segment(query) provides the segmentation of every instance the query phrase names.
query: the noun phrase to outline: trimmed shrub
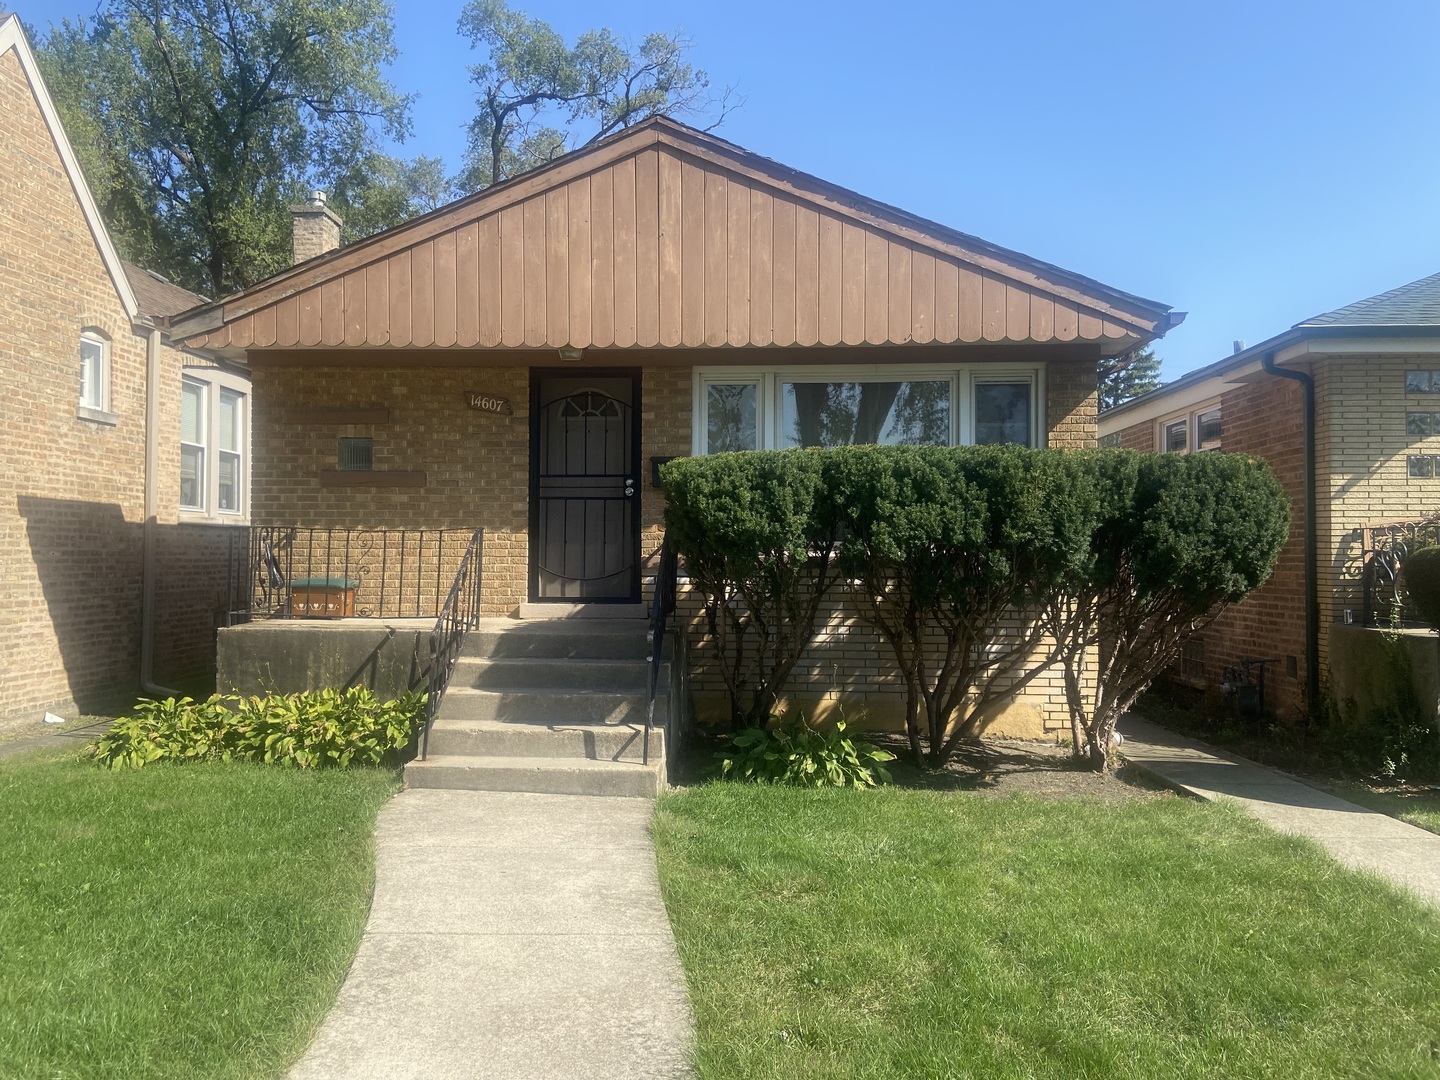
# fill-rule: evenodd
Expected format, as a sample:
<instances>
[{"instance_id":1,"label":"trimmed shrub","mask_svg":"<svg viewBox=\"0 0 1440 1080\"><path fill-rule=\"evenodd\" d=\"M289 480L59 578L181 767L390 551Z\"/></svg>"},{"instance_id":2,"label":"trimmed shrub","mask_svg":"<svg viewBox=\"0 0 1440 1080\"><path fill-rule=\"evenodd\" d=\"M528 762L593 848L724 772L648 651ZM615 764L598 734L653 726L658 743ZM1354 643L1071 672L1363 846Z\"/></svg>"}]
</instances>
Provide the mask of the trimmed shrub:
<instances>
[{"instance_id":1,"label":"trimmed shrub","mask_svg":"<svg viewBox=\"0 0 1440 1080\"><path fill-rule=\"evenodd\" d=\"M131 715L118 720L90 752L99 763L112 768L136 768L157 761L255 761L305 768L398 762L400 752L411 743L423 722L426 694L408 694L382 703L369 689L357 687L342 691L328 689L300 694L228 699L216 695L200 703L188 697L139 701Z\"/></svg>"},{"instance_id":2,"label":"trimmed shrub","mask_svg":"<svg viewBox=\"0 0 1440 1080\"><path fill-rule=\"evenodd\" d=\"M1419 617L1432 629L1440 630L1440 547L1432 546L1413 551L1403 562L1403 575L1406 589Z\"/></svg>"},{"instance_id":3,"label":"trimmed shrub","mask_svg":"<svg viewBox=\"0 0 1440 1080\"><path fill-rule=\"evenodd\" d=\"M794 720L778 724L775 728L753 727L731 736L726 747L717 754L722 778L752 782L781 784L803 787L872 787L891 779L883 764L894 759L894 755L867 742L845 736L845 722L839 721L824 731L811 730L801 715Z\"/></svg>"},{"instance_id":4,"label":"trimmed shrub","mask_svg":"<svg viewBox=\"0 0 1440 1080\"><path fill-rule=\"evenodd\" d=\"M1178 659L1182 646L1230 604L1239 601L1269 577L1289 529L1289 499L1265 463L1240 454L1149 454L1106 450L1075 455L1095 486L1100 512L1087 557L1075 565L1073 573L1055 583L1045 603L1045 622L1063 669L1075 754L1099 770L1108 767L1115 724L1154 678Z\"/></svg>"},{"instance_id":5,"label":"trimmed shrub","mask_svg":"<svg viewBox=\"0 0 1440 1080\"><path fill-rule=\"evenodd\" d=\"M792 450L720 454L672 461L660 470L667 498L666 528L694 587L703 595L710 639L730 700L732 729L765 726L794 665L813 640L820 608L836 581L838 568L833 564L834 537L823 511L826 499L822 468L824 450Z\"/></svg>"},{"instance_id":6,"label":"trimmed shrub","mask_svg":"<svg viewBox=\"0 0 1440 1080\"><path fill-rule=\"evenodd\" d=\"M1097 517L1097 500L1087 473L1067 453L1010 446L953 448L866 446L838 449L827 460L827 481L845 575L857 583L855 595L861 611L890 645L906 688L906 729L917 763L940 767L963 739L977 735L988 713L1044 672L1040 602L1056 582L1069 579L1088 556Z\"/></svg>"}]
</instances>

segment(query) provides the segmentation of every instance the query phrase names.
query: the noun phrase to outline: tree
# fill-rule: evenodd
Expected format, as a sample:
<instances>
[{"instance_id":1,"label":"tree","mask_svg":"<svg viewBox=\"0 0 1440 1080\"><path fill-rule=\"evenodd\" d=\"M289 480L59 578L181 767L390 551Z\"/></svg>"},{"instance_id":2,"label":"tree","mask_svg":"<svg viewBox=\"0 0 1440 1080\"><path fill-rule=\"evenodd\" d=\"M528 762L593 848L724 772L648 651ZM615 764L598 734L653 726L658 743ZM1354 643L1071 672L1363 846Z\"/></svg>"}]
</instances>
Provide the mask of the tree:
<instances>
[{"instance_id":1,"label":"tree","mask_svg":"<svg viewBox=\"0 0 1440 1080\"><path fill-rule=\"evenodd\" d=\"M484 61L471 67L471 79L477 89L477 115L469 126L469 151L459 185L463 191L475 191L541 165L573 147L573 139L583 146L654 115L695 116L718 112L707 130L719 124L731 106L728 89L718 99L710 95L708 75L685 60L691 43L677 34L651 33L635 48L604 28L580 35L572 49L548 23L510 8L503 0L468 0L459 20L459 31L486 54ZM587 134L577 137L572 129L587 124Z\"/></svg>"},{"instance_id":2,"label":"tree","mask_svg":"<svg viewBox=\"0 0 1440 1080\"><path fill-rule=\"evenodd\" d=\"M94 21L63 21L42 39L37 54L90 182L123 253L197 290L222 296L290 265L289 205L313 187L330 188L367 166L375 177L380 134L402 139L408 132L408 103L382 75L382 66L395 57L389 0L103 0ZM350 187L369 198L379 190L379 178ZM337 198L342 215L357 208Z\"/></svg>"},{"instance_id":3,"label":"tree","mask_svg":"<svg viewBox=\"0 0 1440 1080\"><path fill-rule=\"evenodd\" d=\"M1267 580L1288 532L1290 510L1283 490L1265 463L1239 454L1142 454L1119 450L1089 452L1080 458L1098 496L1099 522L1090 534L1088 556L1072 565L1072 574L1055 580L1043 605L1041 624L1054 641L1054 655L1062 667L1075 756L1101 772L1109 767L1116 723L1152 681L1178 659L1182 647L1225 609Z\"/></svg>"},{"instance_id":4,"label":"tree","mask_svg":"<svg viewBox=\"0 0 1440 1080\"><path fill-rule=\"evenodd\" d=\"M1120 357L1101 359L1099 367L1099 410L1102 412L1157 388L1161 385L1160 372L1161 361L1155 357L1153 347L1148 346Z\"/></svg>"}]
</instances>

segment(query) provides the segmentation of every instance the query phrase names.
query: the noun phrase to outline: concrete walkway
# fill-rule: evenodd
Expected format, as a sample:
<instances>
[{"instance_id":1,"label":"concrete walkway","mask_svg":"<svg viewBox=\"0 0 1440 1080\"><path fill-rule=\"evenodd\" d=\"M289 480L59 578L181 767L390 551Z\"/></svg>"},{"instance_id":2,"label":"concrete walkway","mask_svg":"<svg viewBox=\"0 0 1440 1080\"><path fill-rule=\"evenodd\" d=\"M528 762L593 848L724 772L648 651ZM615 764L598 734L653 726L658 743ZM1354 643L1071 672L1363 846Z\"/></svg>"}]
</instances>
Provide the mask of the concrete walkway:
<instances>
[{"instance_id":1,"label":"concrete walkway","mask_svg":"<svg viewBox=\"0 0 1440 1080\"><path fill-rule=\"evenodd\" d=\"M452 1080L495 1077L516 1080L667 1078L687 1076L692 1020L670 926L662 903L649 828L654 800L420 789L404 791L381 811L377 832L377 879L373 906L356 960L314 1043L290 1074L291 1080Z\"/></svg>"},{"instance_id":2,"label":"concrete walkway","mask_svg":"<svg viewBox=\"0 0 1440 1080\"><path fill-rule=\"evenodd\" d=\"M1122 757L1168 786L1207 800L1229 799L1276 830L1313 838L1343 865L1383 876L1432 903L1440 906L1440 836L1315 789L1274 770L1184 738L1134 716L1126 716L1119 726L1125 740L1120 749Z\"/></svg>"}]
</instances>

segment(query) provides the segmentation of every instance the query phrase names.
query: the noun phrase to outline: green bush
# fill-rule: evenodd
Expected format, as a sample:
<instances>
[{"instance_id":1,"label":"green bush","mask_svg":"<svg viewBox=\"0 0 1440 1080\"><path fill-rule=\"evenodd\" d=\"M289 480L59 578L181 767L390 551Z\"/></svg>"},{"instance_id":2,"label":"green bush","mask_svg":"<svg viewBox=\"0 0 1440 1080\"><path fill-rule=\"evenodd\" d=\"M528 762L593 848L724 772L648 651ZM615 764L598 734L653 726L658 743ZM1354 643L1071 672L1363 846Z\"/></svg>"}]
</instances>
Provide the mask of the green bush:
<instances>
[{"instance_id":1,"label":"green bush","mask_svg":"<svg viewBox=\"0 0 1440 1080\"><path fill-rule=\"evenodd\" d=\"M1050 585L1069 576L1087 558L1098 512L1092 483L1072 454L1012 446L954 447L863 446L835 450L827 460L826 489L841 544L841 561L861 614L875 625L891 648L906 691L906 727L916 763L943 766L963 738L977 735L987 715L1043 671L1036 658L1045 637L1039 622L1040 599Z\"/></svg>"},{"instance_id":2,"label":"green bush","mask_svg":"<svg viewBox=\"0 0 1440 1080\"><path fill-rule=\"evenodd\" d=\"M667 497L666 528L693 586L704 597L710 642L730 700L732 729L763 726L775 709L778 696L796 662L814 638L821 607L837 580L838 568L832 559L834 537L826 510L822 449L730 453L675 460L662 467L661 476Z\"/></svg>"},{"instance_id":3,"label":"green bush","mask_svg":"<svg viewBox=\"0 0 1440 1080\"><path fill-rule=\"evenodd\" d=\"M894 755L867 742L845 736L845 722L839 721L821 732L810 728L801 716L770 729L759 727L749 728L729 738L728 745L717 754L722 777L742 781L806 787L872 787L891 779L882 763L894 760Z\"/></svg>"},{"instance_id":4,"label":"green bush","mask_svg":"<svg viewBox=\"0 0 1440 1080\"><path fill-rule=\"evenodd\" d=\"M1440 547L1432 546L1416 550L1403 561L1403 575L1406 588L1420 618L1431 628L1440 630Z\"/></svg>"},{"instance_id":5,"label":"green bush","mask_svg":"<svg viewBox=\"0 0 1440 1080\"><path fill-rule=\"evenodd\" d=\"M368 688L356 687L341 691L330 689L297 694L232 698L141 700L130 715L118 720L91 751L97 762L112 768L141 767L154 761L254 761L306 768L395 762L417 734L424 720L426 695L408 694L382 703Z\"/></svg>"},{"instance_id":6,"label":"green bush","mask_svg":"<svg viewBox=\"0 0 1440 1080\"><path fill-rule=\"evenodd\" d=\"M1239 601L1268 579L1289 529L1289 504L1282 488L1265 462L1240 454L1140 454L1120 449L1077 454L1095 486L1100 510L1088 557L1052 588L1045 604L1045 622L1063 671L1075 754L1100 770L1109 765L1114 725L1156 676L1177 661L1183 644L1207 626L1228 605Z\"/></svg>"}]
</instances>

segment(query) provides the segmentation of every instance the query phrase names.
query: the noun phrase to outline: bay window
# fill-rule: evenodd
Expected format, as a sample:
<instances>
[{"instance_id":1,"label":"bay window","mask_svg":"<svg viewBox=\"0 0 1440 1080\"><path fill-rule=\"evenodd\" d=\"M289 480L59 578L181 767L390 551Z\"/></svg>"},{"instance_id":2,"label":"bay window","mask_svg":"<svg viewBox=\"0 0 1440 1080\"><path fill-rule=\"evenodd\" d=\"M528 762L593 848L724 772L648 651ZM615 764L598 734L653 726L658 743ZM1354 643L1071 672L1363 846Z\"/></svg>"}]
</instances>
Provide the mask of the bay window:
<instances>
[{"instance_id":1,"label":"bay window","mask_svg":"<svg viewBox=\"0 0 1440 1080\"><path fill-rule=\"evenodd\" d=\"M863 444L936 445L1012 443L1041 446L1040 369L925 365L901 369L852 366L757 369L696 369L694 452L699 454L751 449L806 446L827 447Z\"/></svg>"}]
</instances>

